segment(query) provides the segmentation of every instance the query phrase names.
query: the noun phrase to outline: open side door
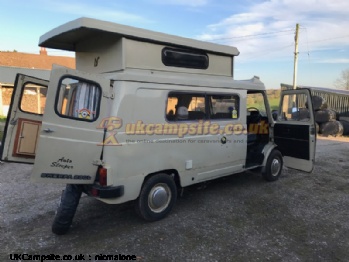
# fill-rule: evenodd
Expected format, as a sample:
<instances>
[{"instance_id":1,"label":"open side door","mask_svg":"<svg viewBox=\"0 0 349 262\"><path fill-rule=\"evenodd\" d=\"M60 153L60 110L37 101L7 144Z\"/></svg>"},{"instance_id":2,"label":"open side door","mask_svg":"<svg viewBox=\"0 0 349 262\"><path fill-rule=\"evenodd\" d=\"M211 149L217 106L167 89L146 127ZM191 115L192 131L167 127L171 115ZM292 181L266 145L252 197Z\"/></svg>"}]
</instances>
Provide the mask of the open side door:
<instances>
[{"instance_id":1,"label":"open side door","mask_svg":"<svg viewBox=\"0 0 349 262\"><path fill-rule=\"evenodd\" d=\"M17 74L11 100L11 102L4 131L4 134L0 150L0 159L4 161L11 162L33 163L36 155L37 143L40 131L46 101L46 97L48 86L48 81L21 74Z\"/></svg>"},{"instance_id":2,"label":"open side door","mask_svg":"<svg viewBox=\"0 0 349 262\"><path fill-rule=\"evenodd\" d=\"M316 129L314 117L310 90L306 89L299 89L295 90L287 90L281 92L281 99L279 109L278 119L274 126L274 141L280 151L284 157L284 165L291 168L309 172L313 170L315 159L316 135Z\"/></svg>"},{"instance_id":3,"label":"open side door","mask_svg":"<svg viewBox=\"0 0 349 262\"><path fill-rule=\"evenodd\" d=\"M102 156L104 133L103 120L106 116L108 102L113 98L110 85L110 81L98 75L91 74L65 68L57 68L52 70L49 85L47 99L47 104L44 115L37 148L37 156L32 173L31 180L35 182L78 184L91 184L94 182L98 166Z\"/></svg>"}]
</instances>

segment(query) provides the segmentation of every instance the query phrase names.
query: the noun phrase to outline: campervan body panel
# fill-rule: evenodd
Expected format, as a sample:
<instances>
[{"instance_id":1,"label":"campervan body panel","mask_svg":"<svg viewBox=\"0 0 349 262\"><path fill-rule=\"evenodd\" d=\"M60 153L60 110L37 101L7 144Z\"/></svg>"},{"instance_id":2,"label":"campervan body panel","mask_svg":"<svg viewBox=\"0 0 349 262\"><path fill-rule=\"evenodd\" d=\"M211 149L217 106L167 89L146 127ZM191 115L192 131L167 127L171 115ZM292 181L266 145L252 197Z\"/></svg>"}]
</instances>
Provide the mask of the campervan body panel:
<instances>
[{"instance_id":1,"label":"campervan body panel","mask_svg":"<svg viewBox=\"0 0 349 262\"><path fill-rule=\"evenodd\" d=\"M177 72L197 74L201 75L220 76L225 76L232 77L233 58L230 56L211 53L207 53L209 63L207 69L203 70L201 69L177 67L169 67L164 65L162 61L162 51L169 45L154 43L148 43L122 37L117 38L108 35L95 38L87 39L77 44L76 59L76 67L82 71L94 73L102 73L117 72L123 70L135 69L148 70L155 70L169 72Z\"/></svg>"},{"instance_id":2,"label":"campervan body panel","mask_svg":"<svg viewBox=\"0 0 349 262\"><path fill-rule=\"evenodd\" d=\"M179 174L181 186L184 186L243 171L246 157L246 135L243 131L246 127L246 112L240 108L245 108L246 90L241 90L229 88L212 88L208 86L202 86L180 85L156 83L155 78L153 83L146 83L119 81L113 82L116 95L112 110L112 119L117 120L123 124L107 133L107 139L112 137L115 144L111 144L104 149L105 162L108 167L108 185L125 185L125 194L122 198L103 200L110 203L117 203L137 198L144 179L148 174L170 170ZM236 96L240 101L238 110L239 116L235 119L215 119L207 120L189 119L182 121L172 121L167 118L169 96L174 93L188 96L192 95L201 96L219 95ZM242 130L235 133L230 131L236 126Z\"/></svg>"},{"instance_id":3,"label":"campervan body panel","mask_svg":"<svg viewBox=\"0 0 349 262\"><path fill-rule=\"evenodd\" d=\"M32 174L31 179L36 182L77 184L90 184L94 182L97 168L96 164L100 159L103 140L103 128L98 128L98 124L107 114L107 103L109 96L110 81L100 76L65 68L55 68L51 74L44 116L37 146L36 157Z\"/></svg>"},{"instance_id":4,"label":"campervan body panel","mask_svg":"<svg viewBox=\"0 0 349 262\"><path fill-rule=\"evenodd\" d=\"M243 171L246 155L246 88L263 89L263 84L256 80L248 81L235 81L231 79L207 77L203 79L189 74L173 74L161 72L146 73L142 71L108 74L101 78L90 74L61 68L53 71L50 86L51 91L47 103L54 106L46 110L43 123L43 129L38 146L38 153L33 172L32 179L38 182L92 184L98 165L102 164L108 171L108 186L113 187L123 185L124 195L118 198L102 200L109 203L120 203L137 198L144 179L149 174L166 170L178 173L181 186L184 186ZM225 119L194 118L181 121L173 121L167 116L171 106L169 98L177 99L179 96L212 99L227 99L225 111L230 104L236 107L236 117L230 111ZM80 114L76 117L70 114L69 104L77 99L73 92L79 85L73 84L62 93L62 78L78 79L80 83L94 83L101 87L101 100L98 117L93 121L83 121L85 116ZM195 111L200 110L206 105L197 103L189 113L204 113ZM104 79L109 79L113 84L110 90ZM58 105L64 105L65 111L57 110ZM66 101L62 98L63 93L67 97Z\"/></svg>"}]
</instances>

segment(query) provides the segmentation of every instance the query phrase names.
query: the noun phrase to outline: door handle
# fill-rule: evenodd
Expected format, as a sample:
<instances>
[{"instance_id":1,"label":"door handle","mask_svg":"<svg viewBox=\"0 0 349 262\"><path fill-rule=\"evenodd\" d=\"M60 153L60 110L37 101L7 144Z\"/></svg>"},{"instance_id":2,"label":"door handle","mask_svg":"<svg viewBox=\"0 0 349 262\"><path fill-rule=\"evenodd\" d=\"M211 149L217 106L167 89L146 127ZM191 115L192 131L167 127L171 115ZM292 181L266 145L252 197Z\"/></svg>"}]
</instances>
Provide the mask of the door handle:
<instances>
[{"instance_id":1,"label":"door handle","mask_svg":"<svg viewBox=\"0 0 349 262\"><path fill-rule=\"evenodd\" d=\"M49 128L47 128L43 130L44 132L49 133L51 133L55 131Z\"/></svg>"}]
</instances>

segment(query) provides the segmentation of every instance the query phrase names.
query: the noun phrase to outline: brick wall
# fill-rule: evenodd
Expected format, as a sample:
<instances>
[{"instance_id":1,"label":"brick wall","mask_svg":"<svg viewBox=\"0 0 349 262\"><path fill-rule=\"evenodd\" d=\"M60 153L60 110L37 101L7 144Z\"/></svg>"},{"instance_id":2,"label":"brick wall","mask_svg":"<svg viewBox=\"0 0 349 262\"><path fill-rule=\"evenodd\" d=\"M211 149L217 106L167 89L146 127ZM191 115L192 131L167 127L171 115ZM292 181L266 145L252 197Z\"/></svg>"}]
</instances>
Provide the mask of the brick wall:
<instances>
[{"instance_id":1,"label":"brick wall","mask_svg":"<svg viewBox=\"0 0 349 262\"><path fill-rule=\"evenodd\" d=\"M40 94L40 104L38 107L38 98L37 94L33 92L33 93L24 95L21 102L21 108L22 110L34 113L43 113L43 110L45 106L46 98L44 94ZM2 108L6 108L10 105L13 89L14 88L10 88L6 87L6 88L2 87ZM3 110L3 114L6 114L5 110ZM40 112L37 112L39 108Z\"/></svg>"}]
</instances>

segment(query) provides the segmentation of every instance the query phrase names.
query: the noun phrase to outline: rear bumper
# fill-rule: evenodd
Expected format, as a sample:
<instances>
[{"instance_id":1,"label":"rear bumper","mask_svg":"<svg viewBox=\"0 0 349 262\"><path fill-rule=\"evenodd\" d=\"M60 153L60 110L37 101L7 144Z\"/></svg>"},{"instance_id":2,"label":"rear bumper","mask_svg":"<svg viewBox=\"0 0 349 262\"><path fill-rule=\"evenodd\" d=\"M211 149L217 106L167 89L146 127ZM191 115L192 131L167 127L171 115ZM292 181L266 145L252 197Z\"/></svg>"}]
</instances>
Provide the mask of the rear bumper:
<instances>
[{"instance_id":1,"label":"rear bumper","mask_svg":"<svg viewBox=\"0 0 349 262\"><path fill-rule=\"evenodd\" d=\"M109 186L108 187L96 185L92 185L91 189L89 190L91 195L95 197L104 198L106 199L111 198L115 198L120 197L124 195L124 186L122 185L113 187Z\"/></svg>"}]
</instances>

